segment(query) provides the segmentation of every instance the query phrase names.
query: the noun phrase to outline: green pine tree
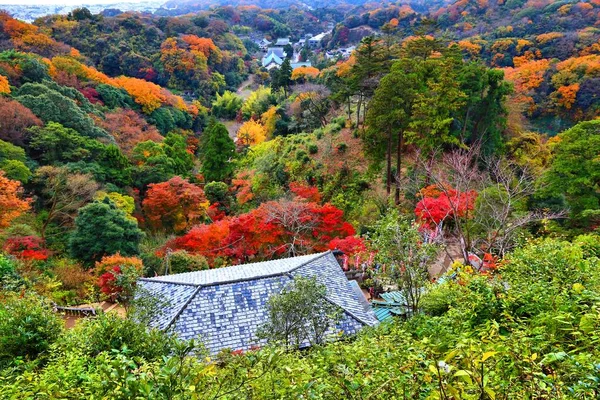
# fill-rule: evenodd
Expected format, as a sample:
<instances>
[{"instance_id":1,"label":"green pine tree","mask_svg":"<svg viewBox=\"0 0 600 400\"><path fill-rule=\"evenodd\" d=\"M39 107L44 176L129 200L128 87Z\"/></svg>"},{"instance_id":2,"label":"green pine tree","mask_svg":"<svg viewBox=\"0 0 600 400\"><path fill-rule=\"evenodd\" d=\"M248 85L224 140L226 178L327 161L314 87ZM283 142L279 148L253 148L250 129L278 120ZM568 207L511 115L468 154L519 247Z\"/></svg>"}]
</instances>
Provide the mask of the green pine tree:
<instances>
[{"instance_id":1,"label":"green pine tree","mask_svg":"<svg viewBox=\"0 0 600 400\"><path fill-rule=\"evenodd\" d=\"M223 181L230 179L234 170L235 146L233 141L229 136L227 129L224 125L213 120L209 124L202 136L200 150L200 156L202 163L201 171L206 181Z\"/></svg>"},{"instance_id":2,"label":"green pine tree","mask_svg":"<svg viewBox=\"0 0 600 400\"><path fill-rule=\"evenodd\" d=\"M117 208L114 203L107 198L101 202L96 201L81 208L75 222L76 228L71 235L69 244L71 256L89 264L98 261L104 256L119 253L125 256L131 256L139 253L139 243L144 233L138 227L137 222L129 218L125 212Z\"/></svg>"}]
</instances>

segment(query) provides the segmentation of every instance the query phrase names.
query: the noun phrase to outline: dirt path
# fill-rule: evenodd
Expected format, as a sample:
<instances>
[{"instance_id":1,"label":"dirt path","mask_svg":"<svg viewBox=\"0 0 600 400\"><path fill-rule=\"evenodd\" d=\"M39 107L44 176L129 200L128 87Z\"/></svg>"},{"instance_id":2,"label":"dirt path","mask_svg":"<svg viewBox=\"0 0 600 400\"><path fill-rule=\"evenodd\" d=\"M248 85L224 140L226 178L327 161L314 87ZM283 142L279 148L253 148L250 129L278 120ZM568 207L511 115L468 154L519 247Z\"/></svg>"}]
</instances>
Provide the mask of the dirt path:
<instances>
[{"instance_id":1,"label":"dirt path","mask_svg":"<svg viewBox=\"0 0 600 400\"><path fill-rule=\"evenodd\" d=\"M253 75L250 75L240 86L236 93L239 96L244 100L246 100L250 95L253 91L251 88L253 81Z\"/></svg>"}]
</instances>

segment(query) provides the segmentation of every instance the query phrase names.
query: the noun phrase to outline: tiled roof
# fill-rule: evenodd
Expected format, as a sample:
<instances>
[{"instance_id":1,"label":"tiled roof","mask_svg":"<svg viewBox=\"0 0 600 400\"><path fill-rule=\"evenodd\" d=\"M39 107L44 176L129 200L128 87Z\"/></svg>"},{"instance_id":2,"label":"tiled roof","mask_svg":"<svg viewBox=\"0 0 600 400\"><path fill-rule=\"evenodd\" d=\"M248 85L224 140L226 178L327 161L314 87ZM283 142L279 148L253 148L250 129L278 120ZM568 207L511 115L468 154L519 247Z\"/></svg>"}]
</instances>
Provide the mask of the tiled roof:
<instances>
[{"instance_id":1,"label":"tiled roof","mask_svg":"<svg viewBox=\"0 0 600 400\"><path fill-rule=\"evenodd\" d=\"M317 254L208 270L151 278L141 279L139 284L148 291L169 302L163 313L155 317L151 324L163 330L170 329L183 339L197 338L204 342L210 352L215 353L225 348L246 350L255 345L261 345L256 336L257 329L267 320L267 302L270 296L278 293L297 276L315 277L326 286L326 300L340 307L343 311L343 317L337 328L348 334L355 333L365 325L375 325L377 320L372 310L362 300L346 278L337 261L331 252Z\"/></svg>"},{"instance_id":2,"label":"tiled roof","mask_svg":"<svg viewBox=\"0 0 600 400\"><path fill-rule=\"evenodd\" d=\"M267 67L269 64L274 63L278 65L278 66L282 64L283 63L283 59L275 54L273 53L269 53L269 54L264 57L263 56L262 63L263 67Z\"/></svg>"},{"instance_id":3,"label":"tiled roof","mask_svg":"<svg viewBox=\"0 0 600 400\"><path fill-rule=\"evenodd\" d=\"M396 316L405 316L408 312L407 302L403 294L397 290L392 292L384 293L380 294L383 300L372 300L371 302L374 313L379 321L384 321Z\"/></svg>"}]
</instances>

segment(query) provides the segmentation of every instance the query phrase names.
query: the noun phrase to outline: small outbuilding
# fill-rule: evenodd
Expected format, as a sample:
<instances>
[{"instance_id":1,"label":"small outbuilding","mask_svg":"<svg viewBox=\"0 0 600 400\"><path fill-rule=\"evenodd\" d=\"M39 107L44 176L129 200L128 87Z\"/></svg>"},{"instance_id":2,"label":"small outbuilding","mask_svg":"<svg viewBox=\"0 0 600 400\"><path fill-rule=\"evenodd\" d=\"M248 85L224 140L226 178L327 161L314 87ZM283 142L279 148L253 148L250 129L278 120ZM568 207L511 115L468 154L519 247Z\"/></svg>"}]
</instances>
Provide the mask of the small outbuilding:
<instances>
[{"instance_id":1,"label":"small outbuilding","mask_svg":"<svg viewBox=\"0 0 600 400\"><path fill-rule=\"evenodd\" d=\"M154 327L171 331L184 340L199 339L213 355L223 349L246 350L265 344L256 337L257 331L268 319L267 301L270 297L279 293L291 282L298 277L314 278L326 287L325 299L341 309L342 316L336 328L346 334L355 334L365 326L376 325L378 321L370 306L352 286L331 251L322 253L193 272L140 279L138 284L152 294L166 301L168 305L151 323Z\"/></svg>"}]
</instances>

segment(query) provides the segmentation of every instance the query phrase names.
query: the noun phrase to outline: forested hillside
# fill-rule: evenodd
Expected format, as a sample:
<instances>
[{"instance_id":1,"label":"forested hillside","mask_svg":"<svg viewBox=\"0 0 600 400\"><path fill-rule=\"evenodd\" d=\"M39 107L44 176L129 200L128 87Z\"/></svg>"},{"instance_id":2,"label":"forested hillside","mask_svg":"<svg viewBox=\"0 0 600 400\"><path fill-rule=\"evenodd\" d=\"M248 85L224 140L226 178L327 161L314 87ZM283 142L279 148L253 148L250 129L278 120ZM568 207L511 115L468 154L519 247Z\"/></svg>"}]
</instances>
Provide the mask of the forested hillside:
<instances>
[{"instance_id":1,"label":"forested hillside","mask_svg":"<svg viewBox=\"0 0 600 400\"><path fill-rule=\"evenodd\" d=\"M193 0L154 15L110 10L94 15L84 8L26 23L0 11L0 399L237 399L242 398L405 399L592 399L600 397L600 88L600 1L460 0L456 2L337 2L324 7L272 7L272 3L207 5ZM340 249L340 264L372 300L391 290L404 298L391 318L354 336L339 337L303 350L268 335L265 347L208 354L201 341L187 342L147 326L168 299L149 299L136 284L138 279L316 253ZM67 329L59 311L76 306L113 305L118 312L102 312Z\"/></svg>"}]
</instances>

